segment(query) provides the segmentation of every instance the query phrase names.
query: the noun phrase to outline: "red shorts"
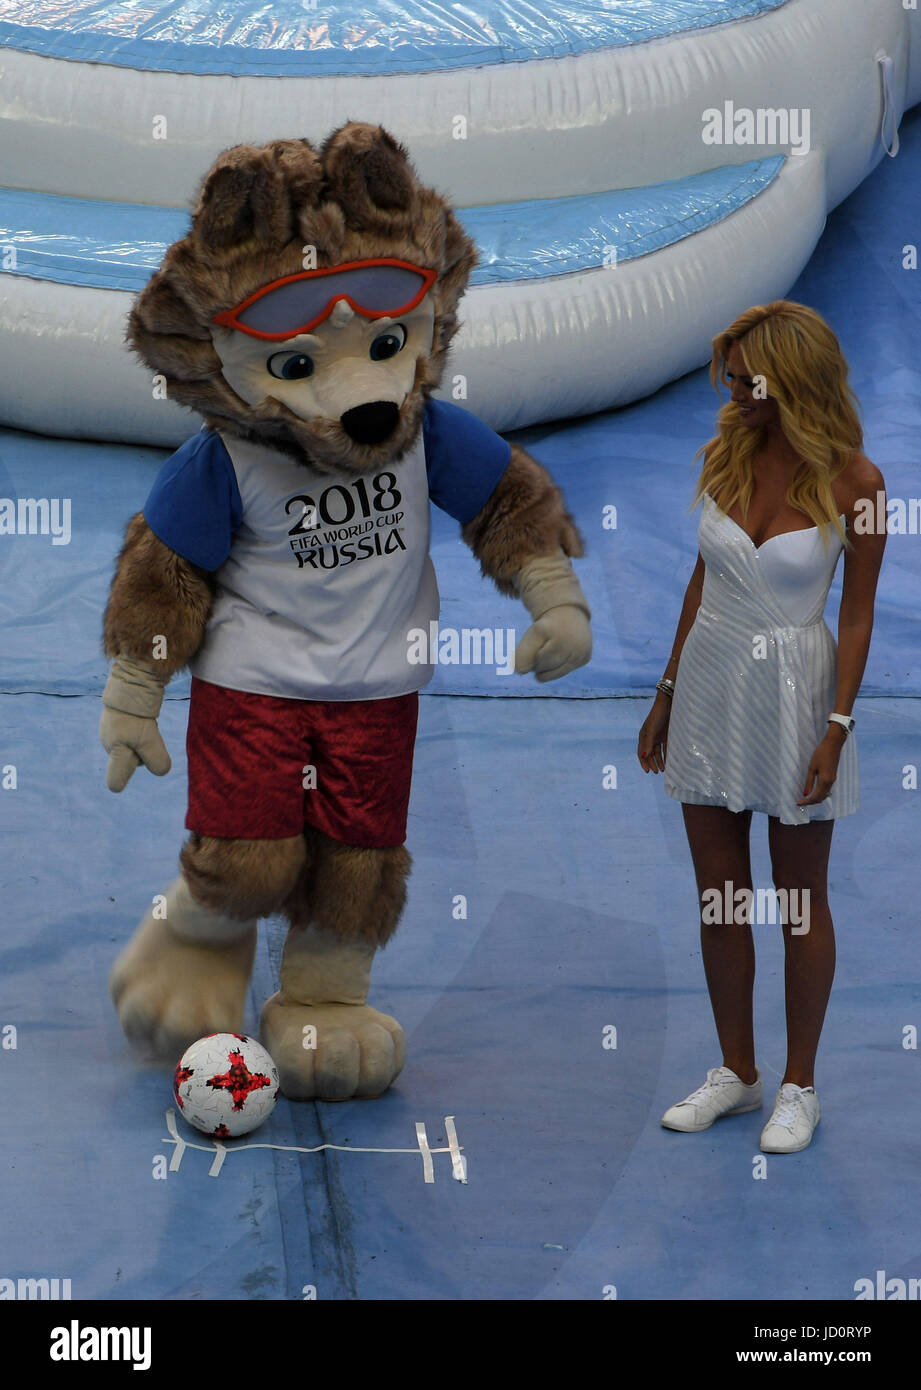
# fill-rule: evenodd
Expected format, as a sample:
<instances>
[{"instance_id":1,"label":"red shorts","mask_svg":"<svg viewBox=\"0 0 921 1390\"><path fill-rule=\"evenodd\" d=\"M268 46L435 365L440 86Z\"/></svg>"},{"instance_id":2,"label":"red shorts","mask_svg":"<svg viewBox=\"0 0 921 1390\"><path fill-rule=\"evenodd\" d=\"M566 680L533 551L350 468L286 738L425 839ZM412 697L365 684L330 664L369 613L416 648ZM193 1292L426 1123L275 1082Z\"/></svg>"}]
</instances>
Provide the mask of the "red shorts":
<instances>
[{"instance_id":1,"label":"red shorts","mask_svg":"<svg viewBox=\"0 0 921 1390\"><path fill-rule=\"evenodd\" d=\"M280 839L300 835L307 824L346 844L371 848L401 846L405 841L419 694L367 701L324 702L265 696L233 690L193 678L187 739L189 794L186 828L201 835L234 839Z\"/></svg>"}]
</instances>

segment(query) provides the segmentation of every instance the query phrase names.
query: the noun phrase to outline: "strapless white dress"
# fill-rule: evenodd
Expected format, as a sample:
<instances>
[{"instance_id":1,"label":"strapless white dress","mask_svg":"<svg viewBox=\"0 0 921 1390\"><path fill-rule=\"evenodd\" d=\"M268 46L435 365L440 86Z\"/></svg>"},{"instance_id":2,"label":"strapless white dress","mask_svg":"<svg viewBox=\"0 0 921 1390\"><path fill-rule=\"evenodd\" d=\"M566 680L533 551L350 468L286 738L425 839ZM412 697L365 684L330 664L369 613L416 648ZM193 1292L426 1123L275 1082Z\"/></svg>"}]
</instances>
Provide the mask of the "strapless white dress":
<instances>
[{"instance_id":1,"label":"strapless white dress","mask_svg":"<svg viewBox=\"0 0 921 1390\"><path fill-rule=\"evenodd\" d=\"M700 606L683 647L676 676L667 737L665 789L677 801L764 812L791 826L853 814L859 804L856 742L852 732L842 746L835 785L825 801L799 808L811 755L828 730L827 717L835 708L837 644L822 616L842 545L839 534L831 530L826 548L817 527L780 534L756 547L747 533L704 494L697 544L706 567Z\"/></svg>"}]
</instances>

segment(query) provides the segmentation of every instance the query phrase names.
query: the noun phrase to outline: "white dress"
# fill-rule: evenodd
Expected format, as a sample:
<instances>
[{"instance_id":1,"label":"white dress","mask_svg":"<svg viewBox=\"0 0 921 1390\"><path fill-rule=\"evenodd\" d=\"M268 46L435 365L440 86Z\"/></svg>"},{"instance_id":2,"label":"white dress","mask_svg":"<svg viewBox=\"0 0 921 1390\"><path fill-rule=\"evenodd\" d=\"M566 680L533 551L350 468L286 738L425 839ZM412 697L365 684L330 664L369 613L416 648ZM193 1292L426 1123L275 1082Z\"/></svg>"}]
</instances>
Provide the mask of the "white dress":
<instances>
[{"instance_id":1,"label":"white dress","mask_svg":"<svg viewBox=\"0 0 921 1390\"><path fill-rule=\"evenodd\" d=\"M765 812L790 825L837 818L858 810L857 751L853 732L844 739L834 786L825 801L799 808L812 752L828 731L827 717L835 708L837 646L823 616L831 581L843 546L839 534L831 530L826 549L817 526L768 538L760 547L704 493L697 543L706 568L700 606L680 656L667 734L665 789L677 801Z\"/></svg>"}]
</instances>

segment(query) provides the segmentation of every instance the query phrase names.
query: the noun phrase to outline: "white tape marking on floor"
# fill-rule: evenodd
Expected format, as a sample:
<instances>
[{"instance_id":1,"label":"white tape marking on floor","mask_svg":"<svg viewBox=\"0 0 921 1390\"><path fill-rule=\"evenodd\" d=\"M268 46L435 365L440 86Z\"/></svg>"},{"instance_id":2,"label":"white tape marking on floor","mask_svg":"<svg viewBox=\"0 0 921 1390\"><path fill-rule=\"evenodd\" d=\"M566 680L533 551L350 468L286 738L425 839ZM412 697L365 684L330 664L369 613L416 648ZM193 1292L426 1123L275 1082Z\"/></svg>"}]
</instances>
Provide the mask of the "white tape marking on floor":
<instances>
[{"instance_id":1,"label":"white tape marking on floor","mask_svg":"<svg viewBox=\"0 0 921 1390\"><path fill-rule=\"evenodd\" d=\"M214 1177L218 1177L226 1157L227 1151L226 1147L215 1139L214 1145L215 1151L215 1156L213 1161L209 1170L209 1176Z\"/></svg>"},{"instance_id":2,"label":"white tape marking on floor","mask_svg":"<svg viewBox=\"0 0 921 1390\"><path fill-rule=\"evenodd\" d=\"M454 1178L462 1183L467 1184L467 1169L466 1160L461 1152L453 1116L446 1116L445 1125L452 1162L452 1174Z\"/></svg>"},{"instance_id":3,"label":"white tape marking on floor","mask_svg":"<svg viewBox=\"0 0 921 1390\"><path fill-rule=\"evenodd\" d=\"M433 1155L447 1153L451 1155L453 1178L463 1183L467 1183L467 1166L458 1139L453 1116L446 1117L445 1123L449 1141L448 1147L430 1148L424 1122L416 1122L417 1147L413 1148L377 1148L325 1143L313 1147L291 1146L258 1142L228 1147L215 1140L210 1144L198 1144L187 1141L179 1135L176 1123L176 1112L170 1108L166 1112L166 1123L170 1137L161 1141L174 1144L175 1148L169 1164L169 1171L177 1171L186 1148L214 1154L208 1176L218 1177L228 1154L254 1149L268 1149L289 1153L315 1154L327 1149L345 1153L409 1154L417 1156L421 1153L423 1161L423 1178L426 1183L435 1183Z\"/></svg>"},{"instance_id":4,"label":"white tape marking on floor","mask_svg":"<svg viewBox=\"0 0 921 1390\"><path fill-rule=\"evenodd\" d=\"M423 1174L425 1183L434 1183L435 1179L432 1157L424 1122L417 1122L415 1126L419 1148L423 1161Z\"/></svg>"},{"instance_id":5,"label":"white tape marking on floor","mask_svg":"<svg viewBox=\"0 0 921 1390\"><path fill-rule=\"evenodd\" d=\"M169 1163L169 1171L178 1171L183 1153L187 1145L186 1141L179 1136L176 1121L176 1115L174 1109L168 1109L166 1113L166 1123L175 1147Z\"/></svg>"}]
</instances>

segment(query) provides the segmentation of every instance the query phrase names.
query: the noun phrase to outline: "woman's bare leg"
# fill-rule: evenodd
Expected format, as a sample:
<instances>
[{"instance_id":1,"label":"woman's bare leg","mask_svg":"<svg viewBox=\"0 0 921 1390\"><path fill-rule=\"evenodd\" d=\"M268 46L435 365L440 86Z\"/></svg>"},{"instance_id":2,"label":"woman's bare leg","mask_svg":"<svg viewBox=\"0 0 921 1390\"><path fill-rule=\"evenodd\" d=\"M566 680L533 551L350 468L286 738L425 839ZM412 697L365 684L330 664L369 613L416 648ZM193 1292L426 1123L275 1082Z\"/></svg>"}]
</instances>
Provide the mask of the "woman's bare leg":
<instances>
[{"instance_id":1,"label":"woman's bare leg","mask_svg":"<svg viewBox=\"0 0 921 1390\"><path fill-rule=\"evenodd\" d=\"M755 954L750 922L704 923L702 911L701 942L704 968L724 1064L747 1085L756 1081L752 1001L755 970ZM732 894L752 887L749 846L751 811L733 813L719 807L683 804L683 813L701 901L706 890L716 890L723 900L725 882L730 882Z\"/></svg>"},{"instance_id":2,"label":"woman's bare leg","mask_svg":"<svg viewBox=\"0 0 921 1390\"><path fill-rule=\"evenodd\" d=\"M804 933L794 922L784 924L787 1061L783 1080L802 1087L814 1085L815 1059L835 972L836 954L834 931L827 895L827 870L834 820L814 821L807 825L788 826L771 816L769 820L769 841L775 889L809 891L805 899L806 914L803 923L809 927Z\"/></svg>"}]
</instances>

